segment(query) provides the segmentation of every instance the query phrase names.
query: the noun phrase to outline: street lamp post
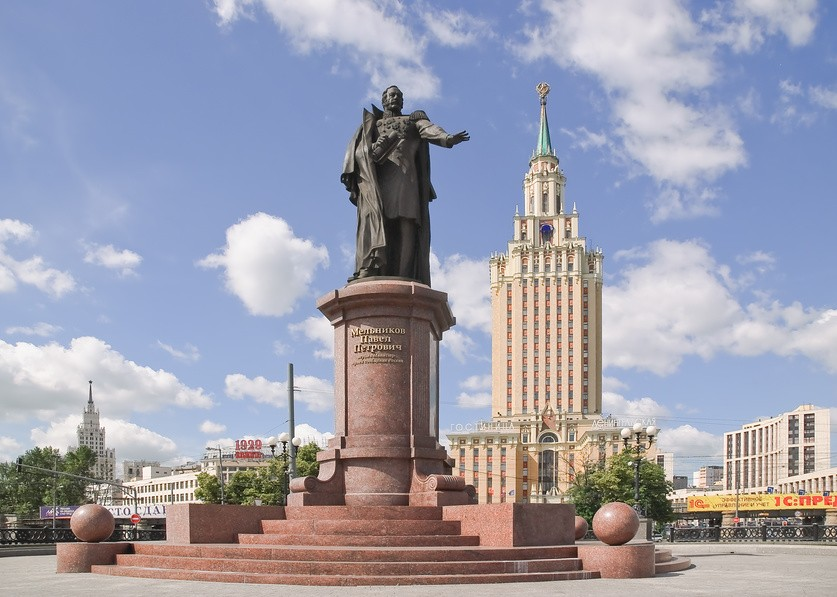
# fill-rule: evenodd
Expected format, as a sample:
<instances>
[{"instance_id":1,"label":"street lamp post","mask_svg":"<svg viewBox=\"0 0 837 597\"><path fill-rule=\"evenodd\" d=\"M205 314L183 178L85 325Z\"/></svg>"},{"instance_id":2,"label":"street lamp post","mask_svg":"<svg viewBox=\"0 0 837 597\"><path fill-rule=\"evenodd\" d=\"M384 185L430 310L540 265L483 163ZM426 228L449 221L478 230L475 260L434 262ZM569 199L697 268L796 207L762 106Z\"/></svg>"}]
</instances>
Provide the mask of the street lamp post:
<instances>
[{"instance_id":1,"label":"street lamp post","mask_svg":"<svg viewBox=\"0 0 837 597\"><path fill-rule=\"evenodd\" d=\"M620 433L623 440L624 449L633 453L635 473L634 480L634 508L639 516L643 513L640 503L640 466L643 455L651 446L658 431L656 427L652 425L644 429L638 421L630 428L623 428ZM634 439L634 444L629 446L632 435ZM644 444L647 440L647 446Z\"/></svg>"},{"instance_id":2,"label":"street lamp post","mask_svg":"<svg viewBox=\"0 0 837 597\"><path fill-rule=\"evenodd\" d=\"M301 439L297 437L291 438L289 433L283 432L277 437L269 437L268 444L271 450L272 457L276 458L276 448L280 443L282 450L280 455L285 466L285 470L282 483L283 493L283 499L281 505L287 505L287 499L289 488L290 472L288 468L288 442L290 441L294 447L298 447L301 443Z\"/></svg>"}]
</instances>

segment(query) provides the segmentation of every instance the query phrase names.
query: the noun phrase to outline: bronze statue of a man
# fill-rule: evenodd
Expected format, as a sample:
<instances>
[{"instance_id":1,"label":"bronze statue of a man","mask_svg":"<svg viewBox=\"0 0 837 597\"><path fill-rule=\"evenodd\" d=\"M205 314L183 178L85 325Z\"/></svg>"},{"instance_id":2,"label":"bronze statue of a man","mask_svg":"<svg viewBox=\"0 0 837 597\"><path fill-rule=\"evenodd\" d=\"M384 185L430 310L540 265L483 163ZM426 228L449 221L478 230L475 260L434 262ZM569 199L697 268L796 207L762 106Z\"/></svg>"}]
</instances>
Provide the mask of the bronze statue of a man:
<instances>
[{"instance_id":1,"label":"bronze statue of a man","mask_svg":"<svg viewBox=\"0 0 837 597\"><path fill-rule=\"evenodd\" d=\"M382 97L383 111L373 106L371 112L364 110L362 123L350 141L346 152L341 180L349 192L351 202L357 206L356 262L354 275L348 281L373 276L385 276L406 278L430 285L430 231L429 204L436 196L430 180L429 143L449 148L470 139L466 130L452 135L430 121L425 113L419 110L403 116L403 94L397 86L391 86L384 91Z\"/></svg>"}]
</instances>

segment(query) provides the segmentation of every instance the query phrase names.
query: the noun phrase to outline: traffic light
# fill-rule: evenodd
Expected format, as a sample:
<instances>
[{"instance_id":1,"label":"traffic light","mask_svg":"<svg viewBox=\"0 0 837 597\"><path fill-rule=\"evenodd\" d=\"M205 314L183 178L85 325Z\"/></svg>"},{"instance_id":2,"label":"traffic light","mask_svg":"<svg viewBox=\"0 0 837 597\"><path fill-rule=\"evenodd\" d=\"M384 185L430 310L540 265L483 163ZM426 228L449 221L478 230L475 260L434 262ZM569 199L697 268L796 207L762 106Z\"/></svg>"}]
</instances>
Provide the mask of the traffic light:
<instances>
[{"instance_id":1,"label":"traffic light","mask_svg":"<svg viewBox=\"0 0 837 597\"><path fill-rule=\"evenodd\" d=\"M22 473L23 465L22 467L23 459L22 457L18 457L17 460L17 473Z\"/></svg>"}]
</instances>

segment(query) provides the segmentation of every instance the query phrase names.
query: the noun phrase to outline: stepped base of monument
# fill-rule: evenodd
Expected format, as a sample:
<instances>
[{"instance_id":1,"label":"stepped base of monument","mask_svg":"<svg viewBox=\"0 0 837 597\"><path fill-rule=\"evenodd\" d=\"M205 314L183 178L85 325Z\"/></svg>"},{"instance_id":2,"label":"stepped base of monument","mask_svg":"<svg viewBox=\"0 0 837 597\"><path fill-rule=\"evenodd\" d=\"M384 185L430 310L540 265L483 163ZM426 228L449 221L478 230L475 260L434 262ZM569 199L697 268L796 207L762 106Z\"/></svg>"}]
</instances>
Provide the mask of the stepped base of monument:
<instances>
[{"instance_id":1,"label":"stepped base of monument","mask_svg":"<svg viewBox=\"0 0 837 597\"><path fill-rule=\"evenodd\" d=\"M560 504L497 504L447 507L360 507L338 506L271 508L263 511L271 517L260 520L260 532L240 532L234 542L182 542L191 522L204 524L207 514L220 506L191 505L172 506L168 514L172 518L174 533L166 543L133 543L129 553L116 554L113 564L91 566L94 573L120 576L247 583L332 586L472 584L592 579L612 576L607 561L587 562L574 542L574 507ZM654 572L654 547L634 549L636 553L648 551L652 576ZM192 538L212 536L191 533ZM648 572L644 559L640 570Z\"/></svg>"}]
</instances>

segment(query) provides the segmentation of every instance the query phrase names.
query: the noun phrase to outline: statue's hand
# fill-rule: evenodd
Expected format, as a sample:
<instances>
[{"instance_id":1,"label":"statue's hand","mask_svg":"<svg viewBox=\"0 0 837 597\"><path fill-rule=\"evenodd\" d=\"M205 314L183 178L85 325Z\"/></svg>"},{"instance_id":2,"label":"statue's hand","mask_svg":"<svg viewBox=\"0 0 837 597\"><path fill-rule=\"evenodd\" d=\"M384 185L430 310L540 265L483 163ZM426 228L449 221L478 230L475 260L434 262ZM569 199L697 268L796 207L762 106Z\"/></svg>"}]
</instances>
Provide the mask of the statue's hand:
<instances>
[{"instance_id":1,"label":"statue's hand","mask_svg":"<svg viewBox=\"0 0 837 597\"><path fill-rule=\"evenodd\" d=\"M451 136L450 145L452 147L462 142L470 140L470 136L466 131L462 131Z\"/></svg>"}]
</instances>

